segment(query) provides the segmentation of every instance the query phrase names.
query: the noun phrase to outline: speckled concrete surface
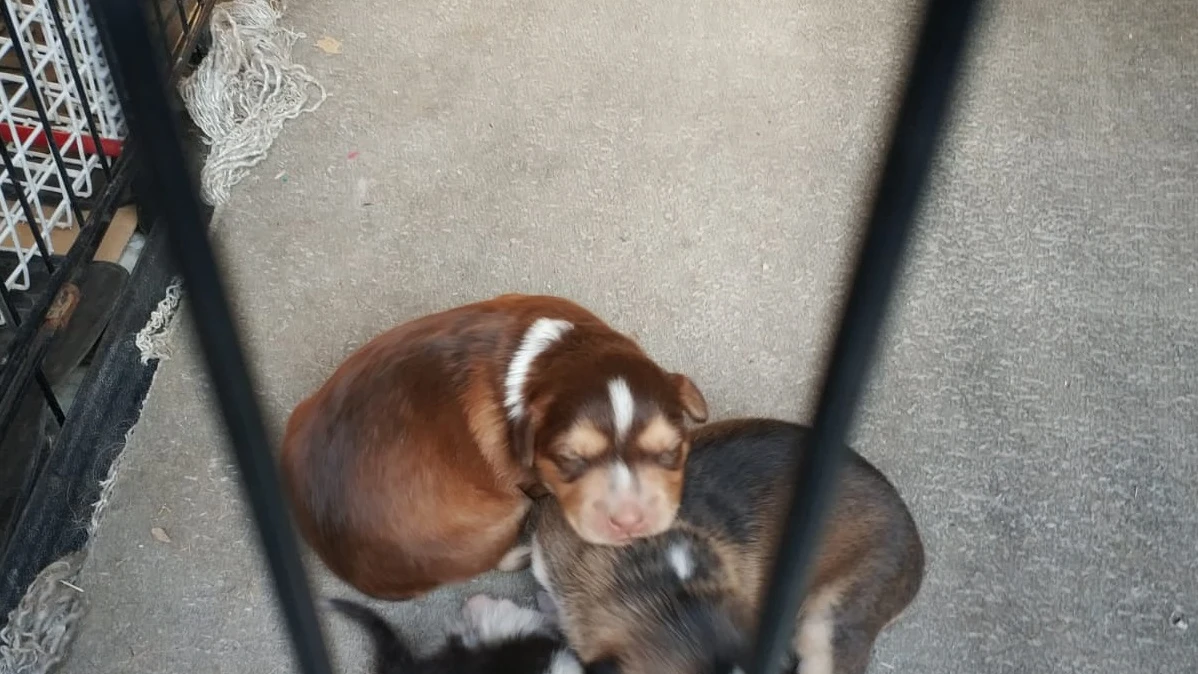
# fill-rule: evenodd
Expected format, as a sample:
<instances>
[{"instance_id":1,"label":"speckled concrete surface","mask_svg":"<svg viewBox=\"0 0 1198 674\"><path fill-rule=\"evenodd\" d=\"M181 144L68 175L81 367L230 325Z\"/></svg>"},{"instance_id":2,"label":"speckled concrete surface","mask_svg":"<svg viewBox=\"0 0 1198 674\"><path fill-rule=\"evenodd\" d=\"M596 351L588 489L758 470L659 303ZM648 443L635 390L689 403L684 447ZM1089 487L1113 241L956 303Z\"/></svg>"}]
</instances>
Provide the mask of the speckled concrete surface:
<instances>
[{"instance_id":1,"label":"speckled concrete surface","mask_svg":"<svg viewBox=\"0 0 1198 674\"><path fill-rule=\"evenodd\" d=\"M862 189L867 186L915 3L906 0L809 4L775 1L663 2L302 0L291 3L289 20L308 35L299 53L331 91L324 108L289 125L269 159L242 185L218 232L273 426L357 344L402 319L504 291L552 292L575 298L640 338L660 362L692 373L720 417L749 413L805 419L843 280ZM1198 10L1187 0L1154 2L1008 0L996 5L982 31L856 442L907 495L925 536L930 562L927 586L909 615L880 642L874 672L1182 672L1198 661L1198 629L1169 621L1198 614L1198 390L1198 187ZM83 578L91 609L66 670L73 673L290 672L291 664L191 341L181 336L163 367L127 453L120 485ZM420 604L387 607L410 631L433 637L456 596L447 591ZM338 622L330 631L346 672L365 671L361 639ZM509 576L475 584L519 596L527 579ZM312 45L325 35L343 42L342 54L326 55ZM321 575L322 591L342 591Z\"/></svg>"}]
</instances>

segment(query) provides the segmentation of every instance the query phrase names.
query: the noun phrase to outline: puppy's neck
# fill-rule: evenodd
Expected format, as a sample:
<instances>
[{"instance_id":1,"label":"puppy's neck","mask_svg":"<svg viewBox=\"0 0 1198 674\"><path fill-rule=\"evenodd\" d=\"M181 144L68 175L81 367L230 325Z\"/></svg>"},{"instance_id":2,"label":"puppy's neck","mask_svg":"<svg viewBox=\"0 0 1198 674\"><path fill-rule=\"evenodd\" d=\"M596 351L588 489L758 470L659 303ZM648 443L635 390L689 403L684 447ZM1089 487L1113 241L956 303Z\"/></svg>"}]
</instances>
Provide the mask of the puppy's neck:
<instances>
[{"instance_id":1,"label":"puppy's neck","mask_svg":"<svg viewBox=\"0 0 1198 674\"><path fill-rule=\"evenodd\" d=\"M654 547L664 563L658 569L660 586L655 592L660 603L658 609L663 619L649 627L646 641L658 652L679 654L678 670L700 674L729 674L736 671L746 653L747 645L744 629L744 616L734 609L735 602L728 583L726 562L707 539L684 526L665 534Z\"/></svg>"},{"instance_id":2,"label":"puppy's neck","mask_svg":"<svg viewBox=\"0 0 1198 674\"><path fill-rule=\"evenodd\" d=\"M676 613L653 628L649 640L663 657L679 659L680 670L697 674L732 674L742 662L747 652L747 643L745 637L721 601L713 597L703 597L685 593L677 597L673 607Z\"/></svg>"}]
</instances>

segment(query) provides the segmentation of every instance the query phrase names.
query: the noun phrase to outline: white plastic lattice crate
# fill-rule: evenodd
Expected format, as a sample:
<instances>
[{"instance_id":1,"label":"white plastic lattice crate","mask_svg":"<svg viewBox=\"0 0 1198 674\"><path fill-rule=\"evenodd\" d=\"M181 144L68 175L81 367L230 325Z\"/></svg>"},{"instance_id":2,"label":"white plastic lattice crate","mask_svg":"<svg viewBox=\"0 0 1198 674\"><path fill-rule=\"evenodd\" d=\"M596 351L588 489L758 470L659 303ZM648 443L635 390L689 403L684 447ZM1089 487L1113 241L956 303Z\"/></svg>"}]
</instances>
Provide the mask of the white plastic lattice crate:
<instances>
[{"instance_id":1,"label":"white plastic lattice crate","mask_svg":"<svg viewBox=\"0 0 1198 674\"><path fill-rule=\"evenodd\" d=\"M93 180L100 165L100 154L115 157L127 133L113 78L104 58L99 35L84 0L3 0L7 17L0 29L0 134L9 160L0 174L0 185L4 190L0 250L15 253L18 265L3 281L11 289L29 288L29 261L40 253L29 230L40 232L51 254L66 252L54 249L51 230L78 225L64 185L80 198L92 197L97 186ZM50 151L48 139L59 148L61 167ZM89 110L99 139L98 148L87 119ZM44 129L37 106L40 101L50 129ZM71 59L80 82L72 76Z\"/></svg>"}]
</instances>

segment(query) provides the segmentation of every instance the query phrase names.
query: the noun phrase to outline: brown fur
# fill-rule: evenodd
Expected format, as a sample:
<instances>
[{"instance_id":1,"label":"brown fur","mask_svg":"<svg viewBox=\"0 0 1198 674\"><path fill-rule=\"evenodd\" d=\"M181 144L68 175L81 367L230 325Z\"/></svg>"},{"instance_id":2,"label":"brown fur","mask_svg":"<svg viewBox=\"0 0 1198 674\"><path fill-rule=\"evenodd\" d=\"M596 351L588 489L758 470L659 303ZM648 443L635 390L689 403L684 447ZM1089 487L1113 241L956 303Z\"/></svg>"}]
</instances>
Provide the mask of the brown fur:
<instances>
[{"instance_id":1,"label":"brown fur","mask_svg":"<svg viewBox=\"0 0 1198 674\"><path fill-rule=\"evenodd\" d=\"M602 406L594 404L595 391L616 374L633 382L638 410L661 412L684 434L683 413L706 415L705 405L690 379L662 371L631 339L616 332L582 307L563 299L544 296L506 295L410 321L380 335L351 355L319 390L295 407L285 431L280 462L285 484L302 536L334 573L368 595L392 599L410 598L449 582L461 581L491 569L515 545L533 493L559 485L554 474L545 479L534 466L549 446L562 447L555 434L586 417L601 429L605 422ZM523 390L526 416L513 423L504 404L506 372L528 328L540 317L571 321L574 329L531 367Z\"/></svg>"},{"instance_id":2,"label":"brown fur","mask_svg":"<svg viewBox=\"0 0 1198 674\"><path fill-rule=\"evenodd\" d=\"M739 420L709 425L695 433L682 505L669 533L620 548L588 545L574 534L559 506L539 501L531 522L535 532L534 571L554 596L566 635L585 663L614 659L623 674L697 674L720 644L706 644L678 625L686 605L711 608L717 642L722 634L728 638L725 656L750 643L790 496L799 427L767 420ZM876 636L914 599L923 578L923 549L913 522L898 493L881 474L855 454L844 471L796 630L795 649L804 660L802 674L863 674ZM692 554L694 573L681 581L666 564L672 548L681 545ZM731 472L743 468L742 478Z\"/></svg>"}]
</instances>

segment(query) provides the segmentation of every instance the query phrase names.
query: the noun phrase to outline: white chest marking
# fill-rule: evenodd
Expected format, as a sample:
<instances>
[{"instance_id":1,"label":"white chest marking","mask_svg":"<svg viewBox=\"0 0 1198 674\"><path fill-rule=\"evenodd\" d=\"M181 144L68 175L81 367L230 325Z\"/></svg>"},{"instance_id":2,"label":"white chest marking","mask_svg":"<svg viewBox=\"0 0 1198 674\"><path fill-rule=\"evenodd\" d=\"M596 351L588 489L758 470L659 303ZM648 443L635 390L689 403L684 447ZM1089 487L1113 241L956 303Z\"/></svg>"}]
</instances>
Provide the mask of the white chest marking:
<instances>
[{"instance_id":1,"label":"white chest marking","mask_svg":"<svg viewBox=\"0 0 1198 674\"><path fill-rule=\"evenodd\" d=\"M573 328L573 323L559 319L541 318L533 323L524 334L520 344L509 365L505 378L505 405L510 419L515 420L524 415L524 389L533 361Z\"/></svg>"},{"instance_id":2,"label":"white chest marking","mask_svg":"<svg viewBox=\"0 0 1198 674\"><path fill-rule=\"evenodd\" d=\"M667 560L677 576L681 581L686 581L690 579L694 572L694 561L691 552L687 543L683 542L677 542L670 546L667 551Z\"/></svg>"},{"instance_id":3,"label":"white chest marking","mask_svg":"<svg viewBox=\"0 0 1198 674\"><path fill-rule=\"evenodd\" d=\"M560 650L555 653L548 670L546 674L583 674L584 670L582 666L575 656L569 650Z\"/></svg>"},{"instance_id":4,"label":"white chest marking","mask_svg":"<svg viewBox=\"0 0 1198 674\"><path fill-rule=\"evenodd\" d=\"M613 414L614 427L617 441L622 442L630 432L635 412L635 404L629 386L622 377L612 378L608 383L608 392Z\"/></svg>"},{"instance_id":5,"label":"white chest marking","mask_svg":"<svg viewBox=\"0 0 1198 674\"><path fill-rule=\"evenodd\" d=\"M552 595L553 591L549 578L544 557L543 549L534 534L531 541L531 570L534 577L543 589Z\"/></svg>"}]
</instances>

